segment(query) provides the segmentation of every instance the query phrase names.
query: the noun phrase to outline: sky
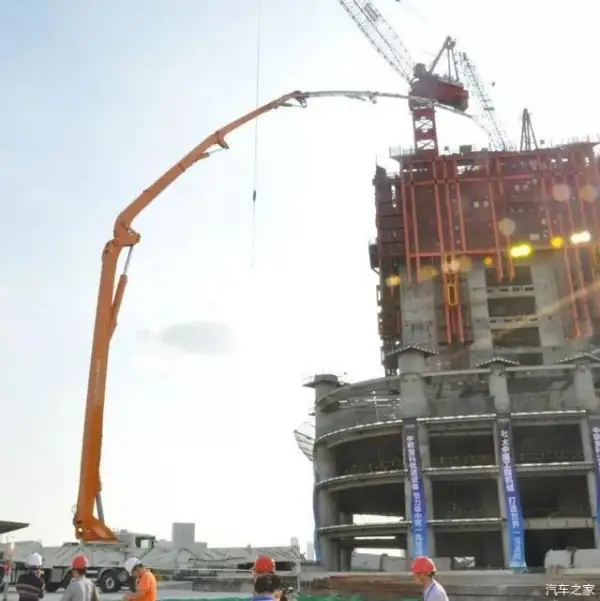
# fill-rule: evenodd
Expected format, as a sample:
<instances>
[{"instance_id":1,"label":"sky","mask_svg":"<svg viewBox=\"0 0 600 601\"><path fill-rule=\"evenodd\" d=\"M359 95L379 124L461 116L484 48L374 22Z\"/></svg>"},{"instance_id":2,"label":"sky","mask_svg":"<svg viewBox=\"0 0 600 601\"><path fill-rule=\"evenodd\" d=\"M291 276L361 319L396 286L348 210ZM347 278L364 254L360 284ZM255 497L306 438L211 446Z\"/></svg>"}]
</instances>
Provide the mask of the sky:
<instances>
[{"instance_id":1,"label":"sky","mask_svg":"<svg viewBox=\"0 0 600 601\"><path fill-rule=\"evenodd\" d=\"M102 471L104 508L108 525L169 538L172 521L195 521L197 539L214 546L285 545L293 535L305 543L312 533L312 467L296 446L292 431L307 416L313 397L301 382L315 372L347 373L351 380L380 375L375 276L369 269L367 244L375 235L372 178L376 161L386 165L389 145L411 146L410 118L405 102L361 103L345 99L314 99L306 109L284 108L260 118L257 138L251 123L230 136L230 149L196 165L167 190L134 223L143 240L133 253L129 285L112 345L106 405ZM259 62L259 98L264 102L292 90L373 90L406 93L407 87L367 42L336 0L262 0L260 58L257 62L258 0L54 0L47 2L4 0L0 5L1 136L0 201L4 219L0 289L2 519L31 522L17 538L40 539L50 545L73 539L72 510L76 500L88 369L101 254L117 214L146 187L209 133L254 108ZM506 0L496 13L493 4L464 0L376 0L414 56L429 62L448 33L456 37L493 91L497 111L510 135L518 139L520 110L529 107L537 136L549 142L600 133L594 53L600 7L596 0L554 0L542 3ZM439 118L440 145L486 144L484 133L467 119L444 115ZM256 488L264 471L274 474L274 489ZM252 191L257 190L253 227Z\"/></svg>"}]
</instances>

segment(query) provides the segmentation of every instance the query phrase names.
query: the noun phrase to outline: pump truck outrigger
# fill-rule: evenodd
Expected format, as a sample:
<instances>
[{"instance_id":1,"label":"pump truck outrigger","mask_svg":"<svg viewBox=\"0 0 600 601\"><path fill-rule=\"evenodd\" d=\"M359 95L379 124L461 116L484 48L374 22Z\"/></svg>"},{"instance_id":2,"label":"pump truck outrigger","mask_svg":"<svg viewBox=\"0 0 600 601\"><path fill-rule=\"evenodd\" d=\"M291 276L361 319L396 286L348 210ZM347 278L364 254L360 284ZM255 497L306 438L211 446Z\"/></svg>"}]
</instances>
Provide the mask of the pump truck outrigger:
<instances>
[{"instance_id":1,"label":"pump truck outrigger","mask_svg":"<svg viewBox=\"0 0 600 601\"><path fill-rule=\"evenodd\" d=\"M229 148L225 140L228 134L264 114L281 107L298 106L305 107L308 98L342 97L374 103L382 98L407 100L409 96L402 94L367 91L329 91L307 92L294 91L261 106L228 124L207 137L145 190L117 216L113 230L113 238L104 246L93 337L82 446L78 496L73 519L76 538L82 542L117 542L115 535L105 522L101 496L100 468L106 384L109 352L111 340L117 325L117 319L128 279L127 273L133 248L140 242L141 237L132 227L132 222L156 198L194 164L209 157L214 151ZM126 247L129 251L123 272L116 283L117 264L120 254ZM418 99L424 103L428 102L446 111L457 112L427 99ZM93 514L96 506L97 517Z\"/></svg>"}]
</instances>

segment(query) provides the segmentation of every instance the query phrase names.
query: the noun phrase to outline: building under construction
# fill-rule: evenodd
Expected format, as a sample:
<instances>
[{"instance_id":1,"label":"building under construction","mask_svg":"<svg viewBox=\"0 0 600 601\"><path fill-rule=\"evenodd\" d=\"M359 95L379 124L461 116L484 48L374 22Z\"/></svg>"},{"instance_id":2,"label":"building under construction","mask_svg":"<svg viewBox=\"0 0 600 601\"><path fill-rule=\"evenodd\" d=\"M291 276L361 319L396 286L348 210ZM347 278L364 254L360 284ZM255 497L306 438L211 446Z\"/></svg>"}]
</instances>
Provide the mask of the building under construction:
<instances>
[{"instance_id":1,"label":"building under construction","mask_svg":"<svg viewBox=\"0 0 600 601\"><path fill-rule=\"evenodd\" d=\"M600 298L597 287L600 177L592 143L580 143L523 152L474 152L466 147L456 154L426 156L398 154L399 172L391 176L378 167L374 178L377 240L370 248L371 266L378 272L379 324L386 377L343 386L335 376L318 375L312 383L316 391L315 472L315 511L321 560L331 569L348 569L352 548L406 548L410 555L471 558L480 567L540 566L548 549L597 547L597 473L600 443L600 361L594 353L594 339L600 332ZM381 524L354 524L353 515L383 515Z\"/></svg>"},{"instance_id":2,"label":"building under construction","mask_svg":"<svg viewBox=\"0 0 600 601\"><path fill-rule=\"evenodd\" d=\"M536 142L528 115L524 110L520 151L512 150L473 63L449 36L430 66L413 62L399 37L369 0L339 0L354 22L393 69L410 84L409 105L413 120L414 148L390 152L399 167L391 174L379 166L373 178L377 238L369 249L371 267L378 275L378 320L385 377L344 385L333 375L315 376L314 505L319 558L330 570L349 569L352 549L364 547L406 549L409 555L470 559L475 566L521 568L543 565L548 549L600 548L598 521L600 476L600 361L595 344L600 333L600 169L593 142L574 142L550 148ZM478 151L469 146L439 151L436 128L437 107L464 115L477 100L490 147ZM354 516L364 514L382 516L380 523L356 524ZM434 74L437 64L448 63L448 73Z\"/></svg>"}]
</instances>

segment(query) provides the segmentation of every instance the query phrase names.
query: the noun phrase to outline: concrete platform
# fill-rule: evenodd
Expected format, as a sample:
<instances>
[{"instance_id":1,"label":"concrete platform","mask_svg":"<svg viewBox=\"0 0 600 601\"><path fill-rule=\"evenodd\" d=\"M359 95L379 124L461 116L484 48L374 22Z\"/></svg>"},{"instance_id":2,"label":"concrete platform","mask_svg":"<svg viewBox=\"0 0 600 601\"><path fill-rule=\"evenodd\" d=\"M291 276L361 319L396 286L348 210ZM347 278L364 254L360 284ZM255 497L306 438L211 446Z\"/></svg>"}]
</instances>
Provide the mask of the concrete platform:
<instances>
[{"instance_id":1,"label":"concrete platform","mask_svg":"<svg viewBox=\"0 0 600 601\"><path fill-rule=\"evenodd\" d=\"M535 598L571 597L584 596L590 599L600 599L600 573L580 572L569 574L522 574L505 571L484 571L440 572L438 578L446 589L452 601L475 601L476 599L530 601ZM306 582L307 593L312 596L324 597L336 595L350 596L355 595L367 600L391 598L422 599L422 591L408 573L336 573L315 575L315 579L309 582L302 575L302 580Z\"/></svg>"}]
</instances>

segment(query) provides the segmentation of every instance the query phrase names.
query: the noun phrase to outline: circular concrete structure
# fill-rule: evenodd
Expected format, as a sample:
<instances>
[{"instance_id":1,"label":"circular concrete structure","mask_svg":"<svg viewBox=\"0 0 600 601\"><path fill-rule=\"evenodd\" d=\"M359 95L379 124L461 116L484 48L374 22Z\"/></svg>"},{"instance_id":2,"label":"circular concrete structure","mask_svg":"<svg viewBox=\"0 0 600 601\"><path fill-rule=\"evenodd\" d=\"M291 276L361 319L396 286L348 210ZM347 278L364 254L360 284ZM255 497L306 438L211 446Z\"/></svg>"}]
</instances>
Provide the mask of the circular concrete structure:
<instances>
[{"instance_id":1,"label":"circular concrete structure","mask_svg":"<svg viewBox=\"0 0 600 601\"><path fill-rule=\"evenodd\" d=\"M521 545L530 566L541 565L548 548L595 547L592 509L596 493L586 411L595 400L585 390L594 380L599 365L594 358L582 355L557 364L530 368L497 358L479 364L475 370L428 371L426 360L431 353L419 347L404 347L399 353L400 375L344 385L333 375L317 375L309 386L315 389L315 434L313 453L315 473L315 519L321 560L330 570L349 570L351 553L355 548L404 548L410 556L423 551L438 557L470 557L476 565L488 567L511 567L515 545ZM381 516L372 523L359 523L355 515ZM509 480L514 477L516 493L507 496L505 485ZM523 530L520 540L513 530L518 522Z\"/></svg>"}]
</instances>

